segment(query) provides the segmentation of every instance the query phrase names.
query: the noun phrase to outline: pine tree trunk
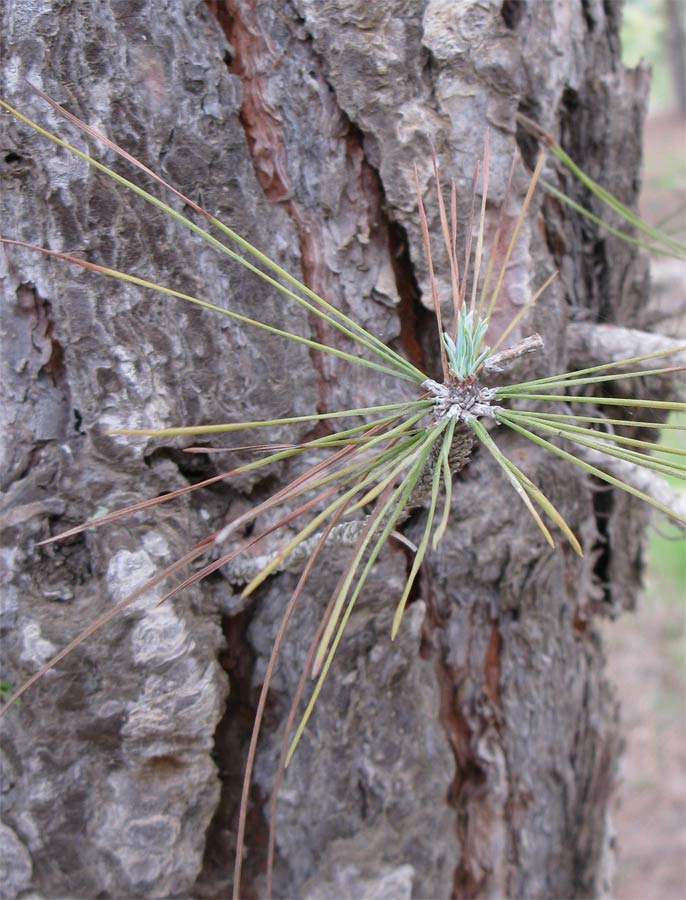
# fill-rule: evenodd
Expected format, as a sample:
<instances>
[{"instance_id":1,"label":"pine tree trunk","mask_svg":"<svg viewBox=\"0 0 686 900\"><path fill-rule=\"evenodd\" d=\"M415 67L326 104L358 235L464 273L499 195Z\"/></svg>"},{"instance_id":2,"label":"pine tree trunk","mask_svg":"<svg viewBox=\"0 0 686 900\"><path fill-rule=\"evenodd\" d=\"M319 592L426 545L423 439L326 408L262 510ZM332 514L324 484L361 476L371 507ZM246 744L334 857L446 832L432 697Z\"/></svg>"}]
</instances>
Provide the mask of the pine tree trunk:
<instances>
[{"instance_id":1,"label":"pine tree trunk","mask_svg":"<svg viewBox=\"0 0 686 900\"><path fill-rule=\"evenodd\" d=\"M16 107L88 152L102 152L50 112L26 82L36 84L214 213L370 330L433 373L438 350L413 185L414 162L428 192L432 146L446 177L454 175L465 216L486 125L491 141L490 228L494 225L515 147L530 167L537 151L515 123L519 109L558 137L577 162L625 202L635 202L646 84L643 71L627 72L619 60L619 7L609 2L268 0L75 2L36 12L20 0L7 0L2 15L3 95ZM550 496L582 539L587 554L580 561L563 542L549 550L490 458L478 451L455 485L450 533L425 565L397 641L389 643L390 620L410 557L399 542L386 548L342 646L310 727L288 771L279 803L275 894L286 897L592 897L607 892L612 836L607 814L621 739L595 620L631 605L638 578L642 511L635 505L503 434L503 445ZM14 247L2 251L4 569L3 678L18 684L99 613L207 534L284 483L290 471L283 463L269 476L246 475L62 544L38 547L37 542L91 516L186 484L235 465L235 458L181 453L192 441L113 438L108 429L260 419L370 405L403 395L396 382L164 297ZM214 576L145 616L163 587L77 649L4 719L2 851L7 862L6 896L87 897L225 896L229 893L241 778L254 710L274 635L296 576L276 574L251 601L241 600L238 578L230 572ZM3 234L129 271L322 341L341 340L261 282L4 113L2 117ZM645 266L629 251L538 194L506 281L504 318L554 270L561 273L532 321L547 344L530 370L547 374L567 366L567 331L572 323L637 325L646 290ZM303 598L277 673L258 756L248 824L243 895L263 893L266 825L282 727L313 630L346 561L345 548L335 546ZM403 527L412 540L424 526L421 509ZM271 433L268 440L300 440L305 428ZM527 184L521 163L514 179L518 203ZM436 205L428 199L430 226L439 235Z\"/></svg>"}]
</instances>

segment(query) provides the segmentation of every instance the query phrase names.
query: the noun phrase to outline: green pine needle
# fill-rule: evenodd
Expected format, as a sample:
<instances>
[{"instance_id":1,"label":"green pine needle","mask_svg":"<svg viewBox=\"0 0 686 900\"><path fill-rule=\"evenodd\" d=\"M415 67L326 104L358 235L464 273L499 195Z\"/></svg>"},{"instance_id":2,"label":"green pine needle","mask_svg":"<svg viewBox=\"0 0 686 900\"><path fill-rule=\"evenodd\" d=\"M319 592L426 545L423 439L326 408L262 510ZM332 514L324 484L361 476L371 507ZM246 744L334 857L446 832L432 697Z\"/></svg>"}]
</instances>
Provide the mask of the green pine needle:
<instances>
[{"instance_id":1,"label":"green pine needle","mask_svg":"<svg viewBox=\"0 0 686 900\"><path fill-rule=\"evenodd\" d=\"M501 411L497 412L497 420L533 442L591 474L622 490L635 496L656 508L662 513L683 525L686 525L686 518L638 489L562 449L542 438L518 423L516 413Z\"/></svg>"}]
</instances>

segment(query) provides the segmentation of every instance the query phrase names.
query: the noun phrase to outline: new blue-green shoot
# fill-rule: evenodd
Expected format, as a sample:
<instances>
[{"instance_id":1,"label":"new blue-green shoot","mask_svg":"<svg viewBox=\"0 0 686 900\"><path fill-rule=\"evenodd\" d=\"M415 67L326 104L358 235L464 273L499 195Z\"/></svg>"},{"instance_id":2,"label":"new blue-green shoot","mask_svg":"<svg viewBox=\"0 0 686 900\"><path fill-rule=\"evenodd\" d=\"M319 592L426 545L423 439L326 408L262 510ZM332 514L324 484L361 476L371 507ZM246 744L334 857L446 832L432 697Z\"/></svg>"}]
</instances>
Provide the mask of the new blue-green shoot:
<instances>
[{"instance_id":1,"label":"new blue-green shoot","mask_svg":"<svg viewBox=\"0 0 686 900\"><path fill-rule=\"evenodd\" d=\"M481 349L488 324L485 320L475 317L473 310L467 311L466 305L462 305L458 315L455 341L448 333L443 332L443 341L446 349L450 371L459 381L463 381L476 373L479 367L487 357L489 352L489 346Z\"/></svg>"}]
</instances>

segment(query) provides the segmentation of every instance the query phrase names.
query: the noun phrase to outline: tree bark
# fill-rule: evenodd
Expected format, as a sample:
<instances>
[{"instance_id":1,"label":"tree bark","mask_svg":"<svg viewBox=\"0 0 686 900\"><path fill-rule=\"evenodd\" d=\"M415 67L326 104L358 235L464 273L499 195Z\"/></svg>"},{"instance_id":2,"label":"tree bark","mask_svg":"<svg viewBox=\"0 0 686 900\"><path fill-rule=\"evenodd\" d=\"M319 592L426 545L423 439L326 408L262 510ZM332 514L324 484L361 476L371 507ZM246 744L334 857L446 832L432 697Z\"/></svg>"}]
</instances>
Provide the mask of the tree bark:
<instances>
[{"instance_id":1,"label":"tree bark","mask_svg":"<svg viewBox=\"0 0 686 900\"><path fill-rule=\"evenodd\" d=\"M646 78L621 67L617 5L607 2L281 0L74 2L44 9L9 0L2 13L3 94L13 105L90 153L103 152L57 118L27 85L32 82L109 136L373 332L434 374L437 346L413 184L415 161L423 190L430 195L432 146L446 175L454 176L465 216L475 162L490 127L491 175L488 227L493 232L514 149L531 165L536 151L515 124L518 109L558 137L577 162L627 204L636 201ZM409 563L406 548L394 543L383 552L283 786L278 816L275 892L280 897L597 897L607 892L612 833L607 814L621 738L594 620L632 604L640 567L641 508L504 434L498 440L564 513L586 548L580 561L563 542L549 549L486 453L477 453L455 486L450 534L426 563L397 641L389 643L390 619ZM282 463L270 476L248 475L62 544L39 548L36 542L101 512L175 488L234 465L180 452L193 441L109 437L107 429L259 419L369 405L404 396L395 381L158 296L25 251L2 251L4 569L3 678L18 684L102 611L226 520L267 496L294 471ZM256 701L293 574L276 574L249 603L229 573L214 576L154 611L161 588L78 648L4 719L2 843L8 896L87 897L227 896L230 886L240 782ZM256 279L7 115L2 115L3 234L132 272L319 340L341 340ZM562 273L531 320L546 349L515 372L549 374L567 366L569 323L639 325L647 283L644 263L630 250L539 195L508 271L499 317L505 319L557 267ZM244 897L263 893L266 820L283 725L313 631L346 560L345 548L333 547L302 600L282 655L259 749L247 833ZM417 511L403 529L411 539L421 533L424 513ZM300 440L306 430L276 430L268 440ZM515 174L515 199L522 200L527 174L520 163ZM433 235L441 234L436 203L426 199ZM127 176L131 171L105 150L105 160Z\"/></svg>"}]
</instances>

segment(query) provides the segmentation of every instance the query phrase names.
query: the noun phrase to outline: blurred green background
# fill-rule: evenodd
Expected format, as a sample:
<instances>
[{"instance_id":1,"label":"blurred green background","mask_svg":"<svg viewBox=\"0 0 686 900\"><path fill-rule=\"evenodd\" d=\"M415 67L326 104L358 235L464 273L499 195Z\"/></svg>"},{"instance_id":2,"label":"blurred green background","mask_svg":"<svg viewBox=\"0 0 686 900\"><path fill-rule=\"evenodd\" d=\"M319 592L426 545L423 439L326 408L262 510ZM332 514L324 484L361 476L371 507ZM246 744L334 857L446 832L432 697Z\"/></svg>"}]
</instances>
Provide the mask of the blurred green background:
<instances>
[{"instance_id":1,"label":"blurred green background","mask_svg":"<svg viewBox=\"0 0 686 900\"><path fill-rule=\"evenodd\" d=\"M665 46L669 24L665 11L665 0L626 0L624 7L622 25L622 56L624 64L633 68L643 59L652 66L652 74L650 98L650 111L654 114L662 110L672 110L677 104L673 79L670 74Z\"/></svg>"},{"instance_id":2,"label":"blurred green background","mask_svg":"<svg viewBox=\"0 0 686 900\"><path fill-rule=\"evenodd\" d=\"M649 545L647 581L658 596L667 593L674 596L683 608L686 598L686 538L682 529L675 524L660 519L654 521L651 529ZM680 425L685 431L662 430L660 443L664 446L686 451L686 413L672 414L668 420L669 424ZM669 482L675 490L686 491L683 481L665 476L665 480Z\"/></svg>"},{"instance_id":3,"label":"blurred green background","mask_svg":"<svg viewBox=\"0 0 686 900\"><path fill-rule=\"evenodd\" d=\"M642 214L654 225L665 215L671 215L670 225L683 235L686 230L686 84L686 0L627 0L624 7L622 25L622 53L624 64L633 67L643 61L650 65L652 73L644 164L644 195L642 199ZM651 531L648 559L647 584L676 593L676 597L686 601L686 537L679 538L679 529L656 519ZM681 291L682 310L681 321L675 323L674 336L686 337L686 273L682 270L680 284L678 271L676 289ZM662 441L668 446L686 449L686 432L662 431ZM686 416L673 416L669 422L686 425ZM684 489L683 484L672 479L674 489Z\"/></svg>"},{"instance_id":4,"label":"blurred green background","mask_svg":"<svg viewBox=\"0 0 686 900\"><path fill-rule=\"evenodd\" d=\"M621 720L626 741L613 812L618 848L613 896L617 900L675 900L686 896L686 540L681 531L663 516L654 515L650 529L643 591L636 611L603 626L609 672L621 704ZM686 14L686 0L626 0L623 12L623 59L631 67L643 60L653 68L649 115L645 132L643 188L640 205L642 217L653 224L671 214L670 224L682 238L686 237L686 54L683 25ZM672 259L651 260L651 297L645 314L651 328L686 341L686 266ZM666 429L661 433L665 444L686 449L686 432ZM686 415L670 418L670 423L686 425Z\"/></svg>"}]
</instances>

